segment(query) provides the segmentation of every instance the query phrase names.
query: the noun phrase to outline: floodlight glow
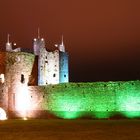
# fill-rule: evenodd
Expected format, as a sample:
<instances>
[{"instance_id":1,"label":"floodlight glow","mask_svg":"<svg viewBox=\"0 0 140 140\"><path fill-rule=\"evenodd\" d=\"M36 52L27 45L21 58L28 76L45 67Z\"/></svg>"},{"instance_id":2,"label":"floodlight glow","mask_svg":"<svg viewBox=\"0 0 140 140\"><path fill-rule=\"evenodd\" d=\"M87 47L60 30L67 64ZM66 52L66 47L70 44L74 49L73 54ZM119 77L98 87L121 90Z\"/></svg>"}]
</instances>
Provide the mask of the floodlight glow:
<instances>
[{"instance_id":1,"label":"floodlight glow","mask_svg":"<svg viewBox=\"0 0 140 140\"><path fill-rule=\"evenodd\" d=\"M58 47L58 44L55 44L55 47Z\"/></svg>"},{"instance_id":2,"label":"floodlight glow","mask_svg":"<svg viewBox=\"0 0 140 140\"><path fill-rule=\"evenodd\" d=\"M24 119L27 115L27 111L31 109L30 99L30 95L29 97L27 86L24 86L19 88L18 87L16 97L15 108L21 115Z\"/></svg>"},{"instance_id":3,"label":"floodlight glow","mask_svg":"<svg viewBox=\"0 0 140 140\"><path fill-rule=\"evenodd\" d=\"M16 46L18 44L15 43L12 45Z\"/></svg>"},{"instance_id":4,"label":"floodlight glow","mask_svg":"<svg viewBox=\"0 0 140 140\"><path fill-rule=\"evenodd\" d=\"M23 120L28 120L27 117L24 117Z\"/></svg>"},{"instance_id":5,"label":"floodlight glow","mask_svg":"<svg viewBox=\"0 0 140 140\"><path fill-rule=\"evenodd\" d=\"M4 74L0 74L0 79L1 83L4 83L5 79L4 78Z\"/></svg>"},{"instance_id":6,"label":"floodlight glow","mask_svg":"<svg viewBox=\"0 0 140 140\"><path fill-rule=\"evenodd\" d=\"M0 120L6 120L7 118L6 113L1 107L0 109Z\"/></svg>"},{"instance_id":7,"label":"floodlight glow","mask_svg":"<svg viewBox=\"0 0 140 140\"><path fill-rule=\"evenodd\" d=\"M120 98L118 99L120 99L118 107L119 107L119 110L122 110L122 114L127 117L130 118L139 117L140 115L140 96L136 93L135 92L130 94L129 94L125 96L125 99L122 94L121 96L120 94Z\"/></svg>"},{"instance_id":8,"label":"floodlight glow","mask_svg":"<svg viewBox=\"0 0 140 140\"><path fill-rule=\"evenodd\" d=\"M93 118L108 118L112 117L116 115L120 115L123 117L131 118L135 118L140 117L140 82L136 81L133 85L132 82L123 82L123 84L115 82L106 83L102 82L92 83L83 84L83 83L77 85L72 83L67 84L57 85L53 88L52 92L50 89L46 92L50 93L47 98L47 103L44 107L55 115L61 118L70 119L72 119L87 116Z\"/></svg>"}]
</instances>

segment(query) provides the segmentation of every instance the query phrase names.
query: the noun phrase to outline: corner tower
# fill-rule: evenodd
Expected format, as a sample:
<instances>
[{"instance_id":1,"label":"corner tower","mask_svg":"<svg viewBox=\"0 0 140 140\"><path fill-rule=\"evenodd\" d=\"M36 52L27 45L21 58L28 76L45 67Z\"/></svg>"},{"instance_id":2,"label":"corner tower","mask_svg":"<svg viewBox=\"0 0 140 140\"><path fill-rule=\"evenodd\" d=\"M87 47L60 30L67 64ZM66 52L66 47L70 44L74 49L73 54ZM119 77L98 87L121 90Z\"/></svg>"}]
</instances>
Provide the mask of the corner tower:
<instances>
[{"instance_id":1,"label":"corner tower","mask_svg":"<svg viewBox=\"0 0 140 140\"><path fill-rule=\"evenodd\" d=\"M21 48L17 48L13 49L12 47L12 43L10 41L10 35L8 33L7 37L6 50L8 52L20 52L21 50ZM15 43L14 43L15 45L17 44Z\"/></svg>"},{"instance_id":2,"label":"corner tower","mask_svg":"<svg viewBox=\"0 0 140 140\"><path fill-rule=\"evenodd\" d=\"M64 42L63 39L63 35L62 37L62 41L60 45L58 46L59 50L59 83L68 83L69 81L69 63L67 62L69 62L68 58L68 54L65 50Z\"/></svg>"},{"instance_id":3,"label":"corner tower","mask_svg":"<svg viewBox=\"0 0 140 140\"><path fill-rule=\"evenodd\" d=\"M45 48L45 42L43 38L40 38L40 30L38 27L38 37L36 38L34 38L33 45L34 54L37 56L39 56L39 53L41 48Z\"/></svg>"},{"instance_id":4,"label":"corner tower","mask_svg":"<svg viewBox=\"0 0 140 140\"><path fill-rule=\"evenodd\" d=\"M12 42L11 44L9 37L10 39L10 35L8 33L7 37L6 50L7 52L11 52L12 50Z\"/></svg>"},{"instance_id":5,"label":"corner tower","mask_svg":"<svg viewBox=\"0 0 140 140\"><path fill-rule=\"evenodd\" d=\"M46 51L45 46L45 42L44 38L40 38L40 31L38 27L38 37L36 38L34 38L33 47L34 53L36 57L37 61L38 59L37 64L38 62L37 66L38 64L38 85L44 85L45 81L46 73L45 75L45 70L46 68L44 64L45 64Z\"/></svg>"}]
</instances>

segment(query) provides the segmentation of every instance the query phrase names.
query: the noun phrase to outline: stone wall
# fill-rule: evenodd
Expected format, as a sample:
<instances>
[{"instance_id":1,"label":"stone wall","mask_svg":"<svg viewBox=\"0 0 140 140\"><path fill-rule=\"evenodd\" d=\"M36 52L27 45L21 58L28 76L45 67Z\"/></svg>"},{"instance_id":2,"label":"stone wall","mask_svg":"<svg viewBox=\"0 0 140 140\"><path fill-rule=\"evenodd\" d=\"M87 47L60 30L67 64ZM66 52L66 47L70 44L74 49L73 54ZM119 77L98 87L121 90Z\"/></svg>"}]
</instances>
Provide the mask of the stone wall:
<instances>
[{"instance_id":1,"label":"stone wall","mask_svg":"<svg viewBox=\"0 0 140 140\"><path fill-rule=\"evenodd\" d=\"M36 109L36 114L30 114L30 117L41 117L40 112L40 111L45 112L46 112L52 115L60 118L71 119L83 117L98 118L108 118L116 116L121 116L131 118L136 117L140 117L140 81L130 81L126 82L105 82L83 83L73 83L54 85L35 87L36 86L29 87L29 91L31 92L31 103L34 107L34 112ZM41 116L44 117L46 116Z\"/></svg>"},{"instance_id":2,"label":"stone wall","mask_svg":"<svg viewBox=\"0 0 140 140\"><path fill-rule=\"evenodd\" d=\"M46 62L45 64L46 56L46 49L44 48L40 48L40 51L38 59L38 85L46 85Z\"/></svg>"},{"instance_id":3,"label":"stone wall","mask_svg":"<svg viewBox=\"0 0 140 140\"><path fill-rule=\"evenodd\" d=\"M35 55L27 53L21 52L9 52L5 53L0 53L0 65L4 68L0 70L5 76L5 82L0 84L0 106L6 110L20 113L18 112L22 111L21 114L17 114L21 117L29 117L33 118L44 117L50 115L61 118L71 119L83 117L100 118L109 118L118 115L131 118L136 117L140 117L140 81L129 81L125 82L121 81L115 82L104 82L82 83L68 83L55 85L39 86L28 86L29 80L32 75L35 59ZM57 60L59 57L57 50L54 54L49 57L55 57L53 65L53 68L55 68L55 64L59 62ZM45 61L49 58L47 57ZM53 78L53 73L51 75Z\"/></svg>"},{"instance_id":4,"label":"stone wall","mask_svg":"<svg viewBox=\"0 0 140 140\"><path fill-rule=\"evenodd\" d=\"M56 50L52 52L47 52L47 56L45 57L47 57L46 61L45 65L46 63L46 84L58 84L59 82L59 52L60 51Z\"/></svg>"},{"instance_id":5,"label":"stone wall","mask_svg":"<svg viewBox=\"0 0 140 140\"><path fill-rule=\"evenodd\" d=\"M32 54L21 52L7 52L6 55L6 64L5 81L5 88L7 88L7 92L4 94L8 94L8 110L16 110L20 109L20 106L24 105L22 104L27 104L26 102L24 103L24 99L20 99L19 101L19 98L22 98L23 95L27 94L27 87L32 70L35 58L34 60L34 57L36 57Z\"/></svg>"},{"instance_id":6,"label":"stone wall","mask_svg":"<svg viewBox=\"0 0 140 140\"><path fill-rule=\"evenodd\" d=\"M6 53L4 52L0 52L0 74L5 74L5 66L6 62L5 64L6 60L5 62L6 58L5 60L6 56Z\"/></svg>"},{"instance_id":7,"label":"stone wall","mask_svg":"<svg viewBox=\"0 0 140 140\"><path fill-rule=\"evenodd\" d=\"M60 67L59 65L60 69L59 71L59 75L60 79L59 77L59 83L68 83L69 81L69 65L68 54L65 52L60 52L59 58L60 62L59 63Z\"/></svg>"},{"instance_id":8,"label":"stone wall","mask_svg":"<svg viewBox=\"0 0 140 140\"><path fill-rule=\"evenodd\" d=\"M4 109L5 110L7 110L8 106L8 96L7 92L8 88L5 88L5 83L0 83L0 107Z\"/></svg>"},{"instance_id":9,"label":"stone wall","mask_svg":"<svg viewBox=\"0 0 140 140\"><path fill-rule=\"evenodd\" d=\"M54 84L58 84L59 82L59 52L60 51L56 50L52 52L45 51L47 50L45 48L41 48L40 51L38 62L38 85L42 86L40 85Z\"/></svg>"},{"instance_id":10,"label":"stone wall","mask_svg":"<svg viewBox=\"0 0 140 140\"><path fill-rule=\"evenodd\" d=\"M6 93L7 91L7 89L5 85L5 75L6 61L6 53L4 52L0 52L0 103L0 107L6 110L8 106L8 102L7 104L8 98ZM1 77L2 74L3 76ZM4 79L1 78L3 77Z\"/></svg>"}]
</instances>

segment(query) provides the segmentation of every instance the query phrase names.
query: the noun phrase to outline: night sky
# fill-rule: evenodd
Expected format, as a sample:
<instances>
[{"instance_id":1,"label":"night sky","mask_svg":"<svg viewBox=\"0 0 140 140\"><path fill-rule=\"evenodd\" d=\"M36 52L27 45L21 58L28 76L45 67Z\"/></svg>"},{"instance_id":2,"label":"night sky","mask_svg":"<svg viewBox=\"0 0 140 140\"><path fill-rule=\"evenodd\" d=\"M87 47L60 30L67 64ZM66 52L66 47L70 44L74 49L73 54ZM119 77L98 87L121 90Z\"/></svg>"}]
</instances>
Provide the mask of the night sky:
<instances>
[{"instance_id":1,"label":"night sky","mask_svg":"<svg viewBox=\"0 0 140 140\"><path fill-rule=\"evenodd\" d=\"M140 7L140 0L0 0L0 46L4 47L6 41L7 33L10 33L11 37L11 41L17 42L17 47L30 48L32 47L32 42L34 37L37 37L37 28L40 27L41 32L41 36L45 38L46 42L46 47L49 49L55 49L54 44L61 42L61 35L64 34L64 41L66 49L69 53L70 61L70 81L90 81L88 82L97 81L124 80L131 80L140 79Z\"/></svg>"}]
</instances>

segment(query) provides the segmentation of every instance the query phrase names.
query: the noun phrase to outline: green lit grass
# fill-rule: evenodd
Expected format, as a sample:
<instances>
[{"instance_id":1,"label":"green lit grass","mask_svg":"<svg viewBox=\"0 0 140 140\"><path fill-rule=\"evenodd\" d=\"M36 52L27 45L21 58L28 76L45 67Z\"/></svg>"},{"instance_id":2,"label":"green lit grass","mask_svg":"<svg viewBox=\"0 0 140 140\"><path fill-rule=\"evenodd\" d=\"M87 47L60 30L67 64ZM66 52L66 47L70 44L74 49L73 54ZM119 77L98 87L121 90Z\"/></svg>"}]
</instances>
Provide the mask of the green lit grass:
<instances>
[{"instance_id":1,"label":"green lit grass","mask_svg":"<svg viewBox=\"0 0 140 140\"><path fill-rule=\"evenodd\" d=\"M30 120L26 121L20 120L9 120L7 121L0 121L0 140L139 140L140 136L139 129L140 131L140 120Z\"/></svg>"}]
</instances>

